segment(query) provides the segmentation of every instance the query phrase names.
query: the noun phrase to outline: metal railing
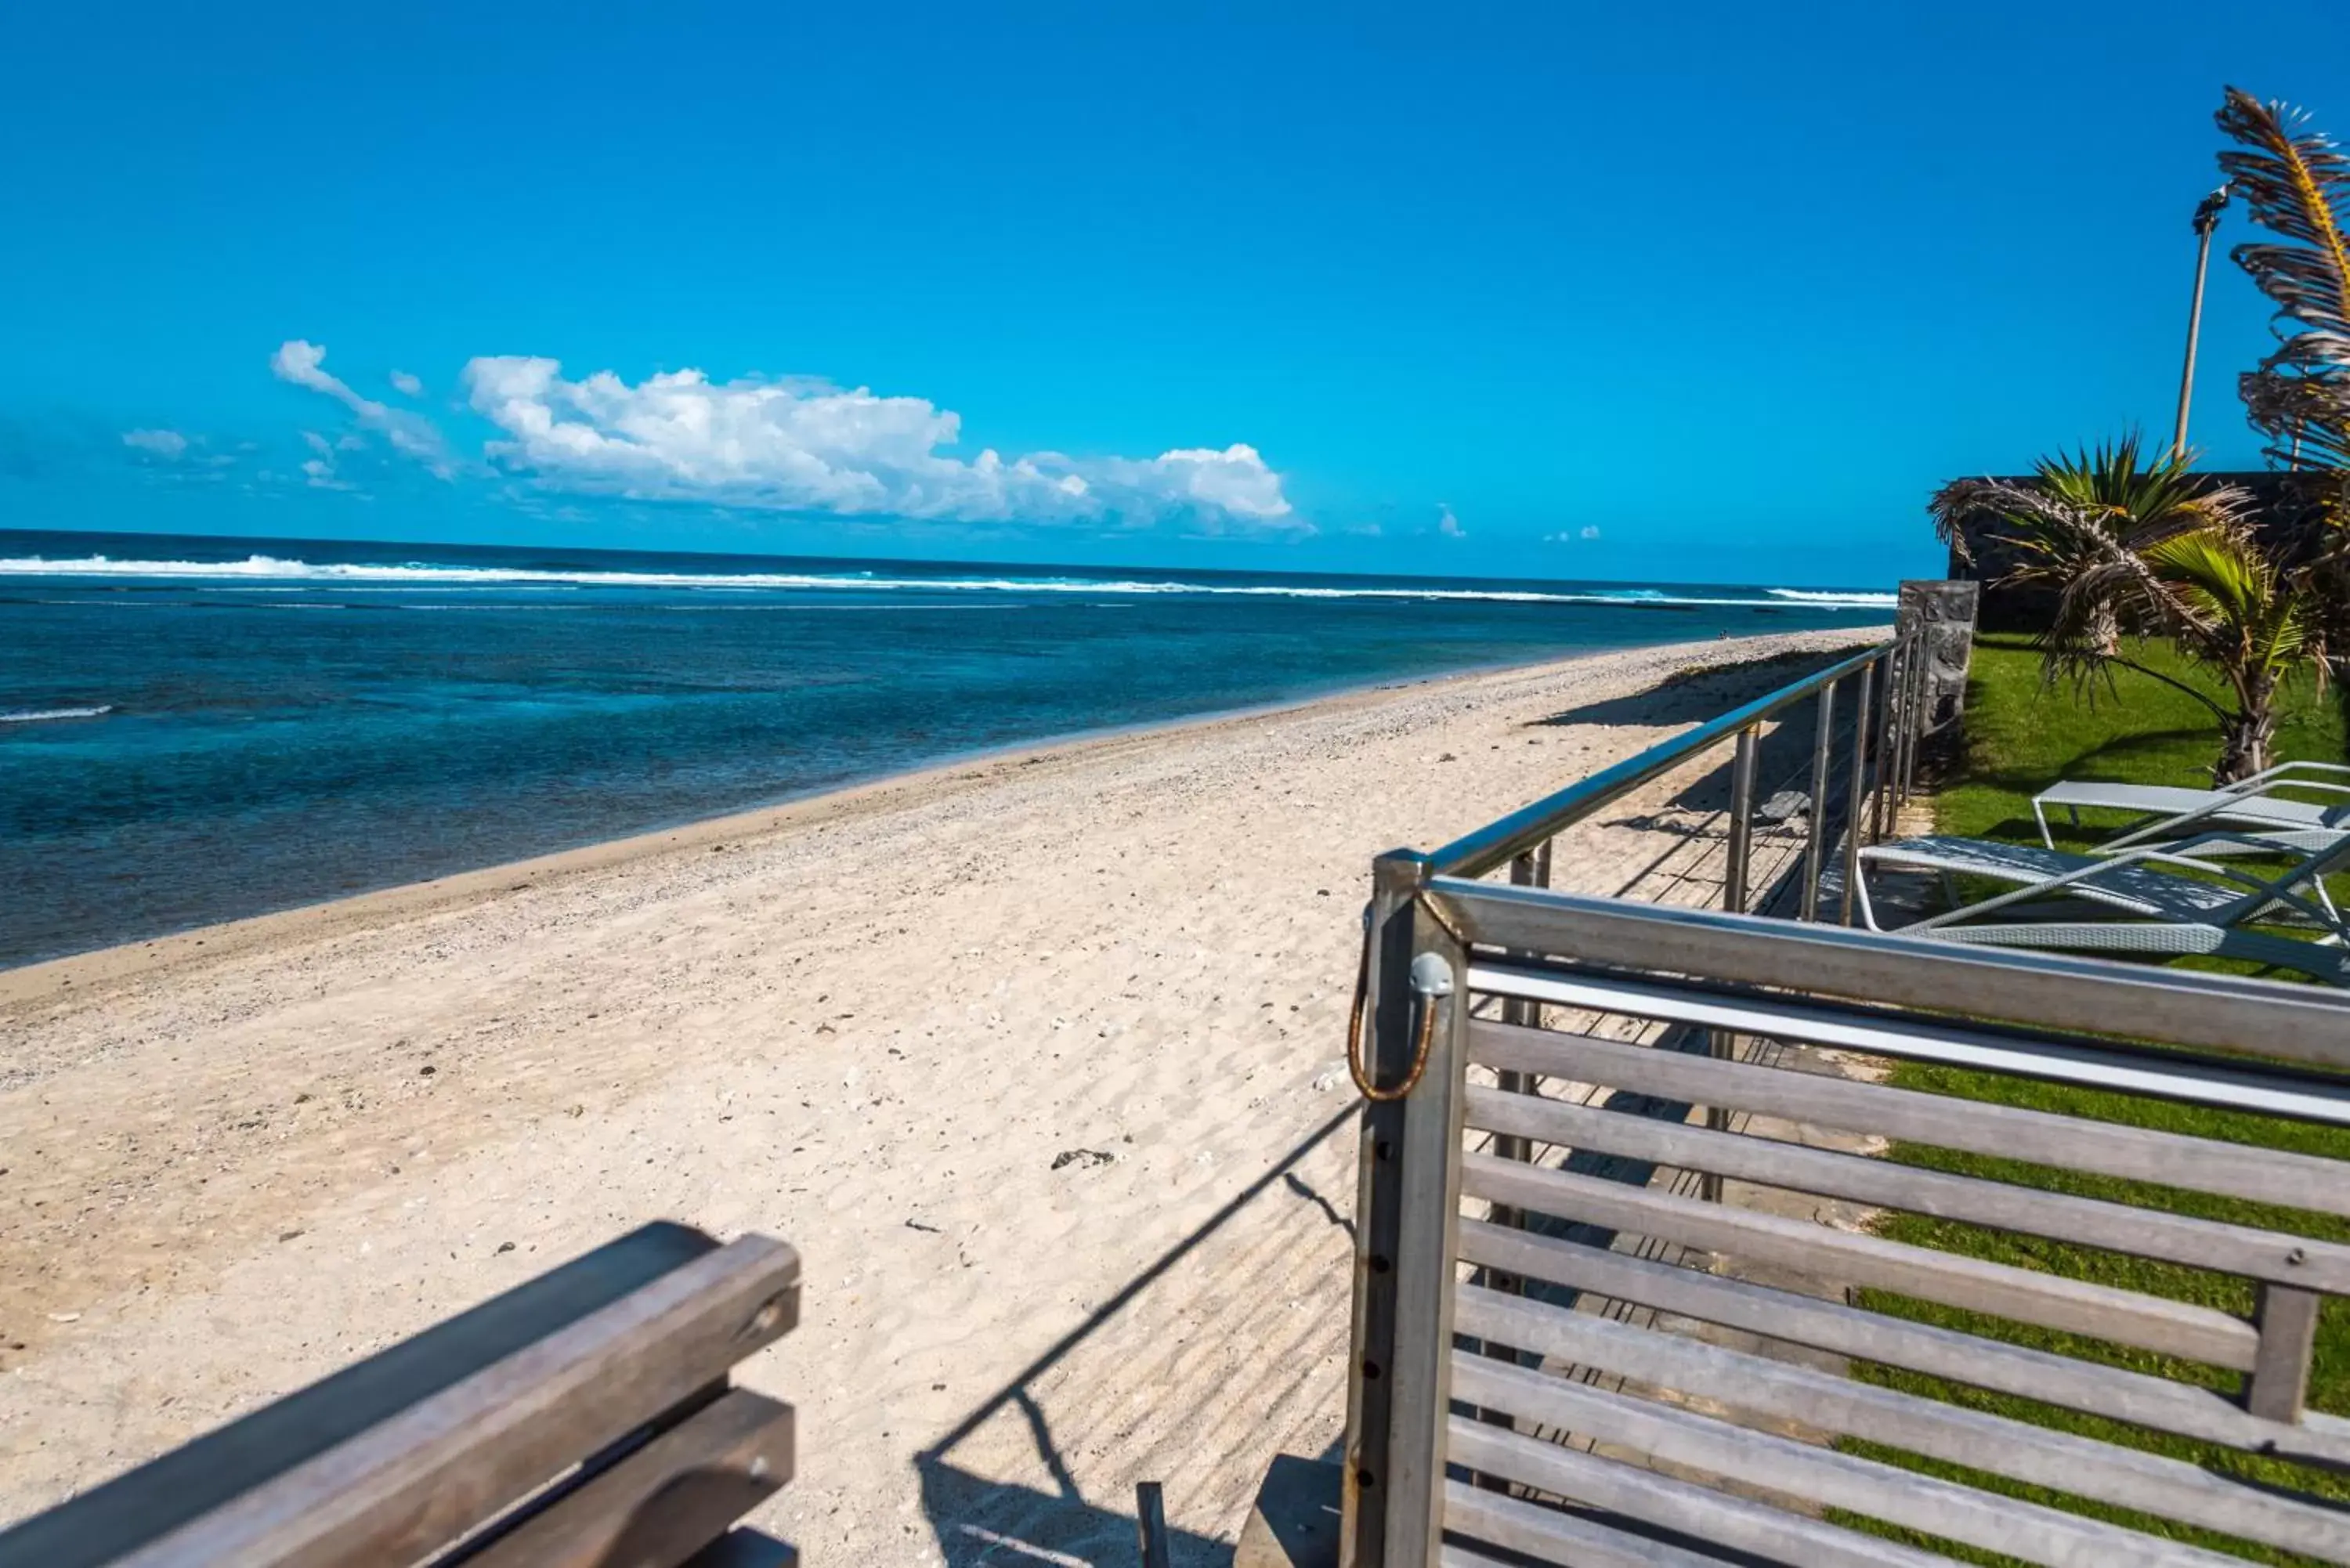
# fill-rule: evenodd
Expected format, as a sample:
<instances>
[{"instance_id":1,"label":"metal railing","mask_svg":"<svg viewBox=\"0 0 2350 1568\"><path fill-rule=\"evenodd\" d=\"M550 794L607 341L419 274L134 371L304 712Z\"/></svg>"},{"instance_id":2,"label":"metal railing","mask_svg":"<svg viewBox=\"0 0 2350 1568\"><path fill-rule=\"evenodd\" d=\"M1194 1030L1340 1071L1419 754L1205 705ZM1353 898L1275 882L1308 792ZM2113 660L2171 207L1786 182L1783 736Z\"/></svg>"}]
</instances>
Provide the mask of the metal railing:
<instances>
[{"instance_id":1,"label":"metal railing","mask_svg":"<svg viewBox=\"0 0 2350 1568\"><path fill-rule=\"evenodd\" d=\"M2350 1248L2324 1237L2350 1210L2350 1162L2161 1130L2161 1116L2106 1120L1925 1093L1822 1071L1807 1046L1902 1058L2267 1117L2350 1126L2350 996L2326 989L1926 941L1819 923L1822 869L1840 849L1847 900L1862 842L1888 831L1916 776L1921 680L1911 644L1894 642L1842 661L1427 855L1397 851L1376 863L1363 1003L1370 1101L1362 1121L1342 1557L1348 1568L1555 1563L1945 1563L1939 1542L2035 1563L2229 1563L2232 1542L2350 1565L2350 1511L2297 1465L2350 1469L2350 1421L2304 1408L2320 1303L2350 1292ZM1719 909L1551 891L1555 837L1722 745L1733 748ZM1822 1199L1860 1214L1908 1211L2211 1272L2242 1293L2183 1302L1816 1221ZM1760 742L1814 700L1803 850L1763 877L1753 854ZM2149 1183L2268 1205L2258 1223L2199 1220L2137 1196L2076 1197L2083 1178ZM1867 1156L1890 1138L2007 1162L1991 1177ZM2250 1478L2147 1451L2165 1435L2265 1459ZM2099 1428L1943 1396L1963 1386L2154 1433L2137 1445ZM1951 1466L2062 1493L2029 1502L1953 1475ZM1892 1382L1844 1376L1837 1357L1913 1374ZM2023 1345L2001 1322L2050 1330Z\"/></svg>"},{"instance_id":2,"label":"metal railing","mask_svg":"<svg viewBox=\"0 0 2350 1568\"><path fill-rule=\"evenodd\" d=\"M1849 924L1860 846L1887 832L1914 788L1922 703L1922 662L1914 636L1876 645L1673 737L1446 845L1425 857L1434 874L1478 878L1508 865L1516 883L1548 886L1547 848L1556 836L1726 745L1731 748L1731 791L1722 850L1721 907L1738 911L1755 907L1759 879L1762 902L1794 898L1797 918L1809 920L1820 913L1820 891L1831 852L1841 861L1838 919ZM1799 878L1758 879L1754 854L1758 767L1763 736L1808 703L1814 711L1808 766L1801 771L1805 830Z\"/></svg>"}]
</instances>

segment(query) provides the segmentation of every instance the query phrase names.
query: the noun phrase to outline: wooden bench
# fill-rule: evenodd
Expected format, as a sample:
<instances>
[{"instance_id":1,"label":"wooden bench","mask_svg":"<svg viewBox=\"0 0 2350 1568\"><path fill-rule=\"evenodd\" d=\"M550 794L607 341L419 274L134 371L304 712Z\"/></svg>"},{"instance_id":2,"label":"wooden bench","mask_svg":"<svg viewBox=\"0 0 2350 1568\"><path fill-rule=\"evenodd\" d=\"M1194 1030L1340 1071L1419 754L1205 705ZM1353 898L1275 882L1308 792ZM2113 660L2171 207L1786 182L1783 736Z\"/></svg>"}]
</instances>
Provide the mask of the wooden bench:
<instances>
[{"instance_id":1,"label":"wooden bench","mask_svg":"<svg viewBox=\"0 0 2350 1568\"><path fill-rule=\"evenodd\" d=\"M798 1316L799 1260L789 1245L754 1234L724 1245L688 1226L652 1223L0 1533L0 1568L359 1568L359 1564L466 1564L468 1568L697 1568L791 1561L788 1549L734 1524L789 1479L795 1454L791 1407L729 1384L730 1368L794 1328Z\"/></svg>"}]
</instances>

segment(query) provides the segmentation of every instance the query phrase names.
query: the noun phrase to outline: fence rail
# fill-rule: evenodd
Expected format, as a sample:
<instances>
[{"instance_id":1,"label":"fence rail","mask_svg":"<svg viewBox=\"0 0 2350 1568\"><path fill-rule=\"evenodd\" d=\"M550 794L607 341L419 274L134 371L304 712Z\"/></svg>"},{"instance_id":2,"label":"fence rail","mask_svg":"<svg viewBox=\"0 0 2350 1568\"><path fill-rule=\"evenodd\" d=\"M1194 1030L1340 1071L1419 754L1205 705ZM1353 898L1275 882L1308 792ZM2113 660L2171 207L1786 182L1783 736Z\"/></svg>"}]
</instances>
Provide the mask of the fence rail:
<instances>
[{"instance_id":1,"label":"fence rail","mask_svg":"<svg viewBox=\"0 0 2350 1568\"><path fill-rule=\"evenodd\" d=\"M1425 856L1399 851L1377 862L1366 981L1367 1074L1389 1094L1363 1116L1342 1560L1352 1568L1503 1563L1929 1565L1962 1547L2035 1563L2221 1564L2263 1552L2350 1565L2350 1506L2322 1473L2350 1469L2350 1421L2305 1407L2316 1322L2325 1299L2350 1294L2350 1251L2327 1226L2350 1215L2350 1162L2168 1131L2158 1111L2104 1119L1925 1093L1818 1071L1803 1046L1929 1061L2112 1094L2313 1124L2350 1125L2350 997L2332 990L1926 941L1818 923L1825 869L1890 827L1917 766L1919 661L1898 641L1844 661ZM1722 909L1670 908L1549 890L1550 840L1714 747L1733 747ZM1937 1248L1813 1217L1814 1204L1924 1216L2234 1280L2191 1301L2147 1293L2129 1271L2092 1281ZM1751 885L1757 742L1813 701L1804 852ZM2267 1206L2257 1223L2136 1200L2137 1182ZM1940 1168L1865 1154L1894 1138L2002 1165ZM2259 1459L2257 1473L2150 1452L2167 1437ZM1983 1392L2092 1419L2027 1418ZM2109 1440L2096 1420L2143 1428L2146 1438ZM1846 1359L1888 1370L1856 1379Z\"/></svg>"}]
</instances>

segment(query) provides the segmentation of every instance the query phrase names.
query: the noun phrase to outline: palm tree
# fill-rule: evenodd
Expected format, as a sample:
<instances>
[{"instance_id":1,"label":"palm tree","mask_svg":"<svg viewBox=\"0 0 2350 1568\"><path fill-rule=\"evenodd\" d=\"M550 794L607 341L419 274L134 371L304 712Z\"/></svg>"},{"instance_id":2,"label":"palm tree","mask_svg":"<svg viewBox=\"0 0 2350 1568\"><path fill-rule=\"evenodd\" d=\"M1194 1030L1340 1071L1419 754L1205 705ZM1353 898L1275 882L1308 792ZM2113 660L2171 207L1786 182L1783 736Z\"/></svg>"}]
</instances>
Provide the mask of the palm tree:
<instances>
[{"instance_id":1,"label":"palm tree","mask_svg":"<svg viewBox=\"0 0 2350 1568\"><path fill-rule=\"evenodd\" d=\"M2306 571L2283 568L2268 556L2248 530L2239 526L2212 526L2170 537L2147 549L2143 557L2149 575L2147 592L2168 637L2185 654L2217 673L2233 696L2233 711L2202 697L2220 722L2223 747L2213 777L2223 785L2266 770L2274 731L2274 705L2279 688L2293 670L2309 661L2324 680L2324 616Z\"/></svg>"},{"instance_id":2,"label":"palm tree","mask_svg":"<svg viewBox=\"0 0 2350 1568\"><path fill-rule=\"evenodd\" d=\"M2258 368L2239 379L2251 421L2272 440L2271 457L2350 475L2350 161L2328 138L2309 127L2307 114L2279 102L2262 102L2232 87L2227 89L2217 124L2237 145L2219 156L2220 167L2255 220L2282 240L2238 245L2231 256L2277 307L2273 321L2280 345Z\"/></svg>"},{"instance_id":3,"label":"palm tree","mask_svg":"<svg viewBox=\"0 0 2350 1568\"><path fill-rule=\"evenodd\" d=\"M2223 740L2213 774L2220 783L2232 783L2267 767L2278 690L2294 664L2323 654L2324 636L2311 566L2289 566L2270 558L2248 524L2249 493L2198 478L2180 455L2144 462L2135 435L2114 443L2041 461L2031 480L1967 479L1944 487L1931 504L1939 533L1965 549L1962 524L1988 514L2004 527L1996 536L2018 555L2002 581L2043 585L2057 593L2052 619L2038 639L2049 681L2066 676L2093 692L2095 680L2126 669L2183 691L2213 712ZM2125 639L2163 637L2219 676L2231 704L2125 654Z\"/></svg>"},{"instance_id":4,"label":"palm tree","mask_svg":"<svg viewBox=\"0 0 2350 1568\"><path fill-rule=\"evenodd\" d=\"M2251 424L2270 439L2269 458L2314 473L2320 524L2304 544L2306 585L2316 599L2335 658L2350 653L2350 161L2329 138L2311 128L2306 113L2277 101L2262 102L2231 86L2217 116L2218 127L2236 144L2218 157L2220 169L2256 222L2278 239L2236 246L2231 256L2277 307L2272 324L2280 344L2256 369L2240 377L2240 389Z\"/></svg>"}]
</instances>

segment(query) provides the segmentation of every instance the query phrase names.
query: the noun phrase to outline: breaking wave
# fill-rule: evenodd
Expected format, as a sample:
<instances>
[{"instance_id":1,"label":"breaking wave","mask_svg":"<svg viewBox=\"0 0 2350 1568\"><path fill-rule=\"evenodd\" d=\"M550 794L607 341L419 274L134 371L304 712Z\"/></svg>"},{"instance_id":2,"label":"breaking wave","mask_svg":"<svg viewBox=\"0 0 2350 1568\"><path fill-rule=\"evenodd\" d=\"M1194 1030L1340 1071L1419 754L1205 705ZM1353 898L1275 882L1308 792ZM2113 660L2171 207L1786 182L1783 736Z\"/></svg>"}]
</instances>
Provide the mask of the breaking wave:
<instances>
[{"instance_id":1,"label":"breaking wave","mask_svg":"<svg viewBox=\"0 0 2350 1568\"><path fill-rule=\"evenodd\" d=\"M1803 607L1817 609L1886 609L1897 603L1894 594L1783 588L1712 594L1646 587L1553 588L1388 584L1237 583L1057 576L893 576L864 572L817 573L759 572L703 573L534 569L411 564L316 563L255 554L239 561L212 561L27 557L0 558L0 576L143 578L220 582L372 584L412 587L515 587L553 585L579 587L836 591L964 592L1149 596L1161 595L1608 605L1630 607Z\"/></svg>"}]
</instances>

